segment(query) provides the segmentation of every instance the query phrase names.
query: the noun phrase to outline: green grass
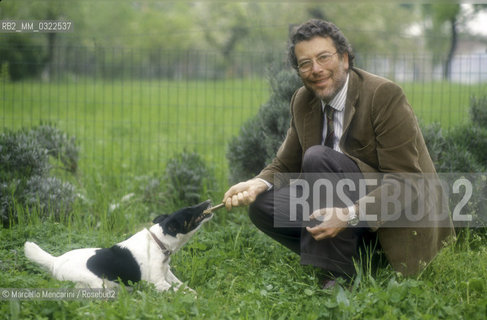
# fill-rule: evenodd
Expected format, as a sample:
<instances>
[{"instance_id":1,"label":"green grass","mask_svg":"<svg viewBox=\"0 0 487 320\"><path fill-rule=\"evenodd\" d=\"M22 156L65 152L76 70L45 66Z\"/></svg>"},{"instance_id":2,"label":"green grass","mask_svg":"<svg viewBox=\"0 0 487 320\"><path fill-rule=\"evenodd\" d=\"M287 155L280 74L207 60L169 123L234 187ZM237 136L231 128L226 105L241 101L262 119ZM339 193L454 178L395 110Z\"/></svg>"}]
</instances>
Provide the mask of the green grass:
<instances>
[{"instance_id":1,"label":"green grass","mask_svg":"<svg viewBox=\"0 0 487 320\"><path fill-rule=\"evenodd\" d=\"M300 265L297 256L256 230L242 211L218 212L214 219L207 223L185 247L173 256L171 264L176 275L198 293L197 297L181 292L157 292L151 284L142 283L131 290L122 287L115 300L0 301L0 313L7 319L181 319L189 318L204 319L471 319L484 319L487 314L487 247L484 239L475 234L463 234L462 240L442 251L435 261L417 278L404 278L388 268L380 269L377 274L361 270L349 289L341 285L329 291L321 290L315 268ZM8 229L0 229L0 288L73 288L73 283L56 280L24 257L22 246L26 240L34 241L50 252L58 254L75 248L109 246L128 237L148 224L148 217L137 213L139 204L133 203L111 213L106 210L89 212L89 206L80 205L68 219L60 222L40 220L36 215L22 216L19 223ZM112 197L101 189L106 200Z\"/></svg>"},{"instance_id":2,"label":"green grass","mask_svg":"<svg viewBox=\"0 0 487 320\"><path fill-rule=\"evenodd\" d=\"M0 123L3 127L15 129L37 125L41 122L53 123L59 128L77 137L81 148L81 157L80 169L87 171L97 171L102 170L105 174L119 176L127 172L138 174L162 170L168 158L184 149L197 152L203 156L208 163L218 168L218 181L226 181L227 162L225 158L226 145L230 138L238 133L242 123L256 112L260 105L266 101L269 95L268 84L262 79L249 79L221 81L113 81L85 79L63 83L24 82L0 84Z\"/></svg>"},{"instance_id":3,"label":"green grass","mask_svg":"<svg viewBox=\"0 0 487 320\"><path fill-rule=\"evenodd\" d=\"M77 137L81 148L81 160L80 167L84 172L96 174L101 171L106 175L120 176L126 173L145 174L149 172L161 172L168 158L184 149L199 152L209 164L217 169L217 179L222 185L226 184L228 166L225 156L226 146L230 138L238 133L243 122L256 113L258 109L270 95L267 80L259 78L236 79L223 81L178 81L108 80L83 78L51 83L28 81L13 83L0 82L0 126L15 129L37 125L41 122L48 122ZM446 129L469 120L468 109L471 95L481 96L487 94L487 84L466 85L443 82L407 83L401 84L419 119L426 123L439 122Z\"/></svg>"},{"instance_id":4,"label":"green grass","mask_svg":"<svg viewBox=\"0 0 487 320\"><path fill-rule=\"evenodd\" d=\"M418 118L425 123L439 122L444 129L466 123L470 120L469 109L471 97L482 97L487 95L487 83L482 83L471 85L452 83L443 81L441 82L415 83L406 83L400 84L405 93Z\"/></svg>"}]
</instances>

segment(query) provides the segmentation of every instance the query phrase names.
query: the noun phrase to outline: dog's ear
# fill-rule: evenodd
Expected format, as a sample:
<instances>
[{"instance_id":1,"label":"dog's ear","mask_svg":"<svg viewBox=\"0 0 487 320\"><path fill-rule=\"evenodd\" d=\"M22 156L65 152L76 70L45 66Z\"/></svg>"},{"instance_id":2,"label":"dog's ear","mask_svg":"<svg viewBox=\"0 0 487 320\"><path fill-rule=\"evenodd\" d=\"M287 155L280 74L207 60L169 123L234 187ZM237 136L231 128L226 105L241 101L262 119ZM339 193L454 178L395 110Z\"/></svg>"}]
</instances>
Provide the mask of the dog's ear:
<instances>
[{"instance_id":1,"label":"dog's ear","mask_svg":"<svg viewBox=\"0 0 487 320\"><path fill-rule=\"evenodd\" d=\"M170 216L168 215L170 214L163 214L161 215L160 215L155 218L154 218L152 222L155 224L159 223L163 221Z\"/></svg>"}]
</instances>

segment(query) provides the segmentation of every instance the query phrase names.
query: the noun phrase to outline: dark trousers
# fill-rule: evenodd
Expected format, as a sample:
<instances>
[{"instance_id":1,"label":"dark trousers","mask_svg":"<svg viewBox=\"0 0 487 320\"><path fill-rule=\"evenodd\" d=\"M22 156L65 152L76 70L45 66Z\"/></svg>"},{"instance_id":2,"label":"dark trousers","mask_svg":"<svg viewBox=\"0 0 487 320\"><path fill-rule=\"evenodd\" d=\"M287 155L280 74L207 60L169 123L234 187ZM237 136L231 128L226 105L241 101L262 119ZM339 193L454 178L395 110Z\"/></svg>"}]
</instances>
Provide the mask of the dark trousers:
<instances>
[{"instance_id":1,"label":"dark trousers","mask_svg":"<svg viewBox=\"0 0 487 320\"><path fill-rule=\"evenodd\" d=\"M355 274L354 260L358 262L359 254L359 248L366 229L349 227L342 231L335 237L316 241L302 225L283 227L274 222L278 220L284 221L289 218L289 213L282 209L291 207L283 204L290 203L289 186L281 188L262 193L249 208L249 215L252 222L262 231L291 250L300 255L302 264L317 266L334 275L346 275L351 276ZM317 145L307 149L303 159L302 169L305 179L307 172L312 179L316 178L315 173L322 173L328 177L336 175L337 180L341 177L347 177L347 173L354 173L353 177L361 176L360 171L355 162L343 154L321 145ZM358 194L351 194L349 198L353 201L358 200ZM279 203L279 210L275 208L275 203ZM333 206L340 207L335 201Z\"/></svg>"}]
</instances>

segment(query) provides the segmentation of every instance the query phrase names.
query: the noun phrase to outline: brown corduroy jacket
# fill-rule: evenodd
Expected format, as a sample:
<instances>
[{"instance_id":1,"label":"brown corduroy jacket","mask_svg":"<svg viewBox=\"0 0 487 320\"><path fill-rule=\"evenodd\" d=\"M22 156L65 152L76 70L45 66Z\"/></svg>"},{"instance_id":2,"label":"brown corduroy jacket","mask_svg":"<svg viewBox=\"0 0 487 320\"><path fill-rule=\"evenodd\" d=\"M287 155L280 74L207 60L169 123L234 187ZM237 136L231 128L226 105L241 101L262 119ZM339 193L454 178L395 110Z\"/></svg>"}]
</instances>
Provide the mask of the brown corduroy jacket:
<instances>
[{"instance_id":1,"label":"brown corduroy jacket","mask_svg":"<svg viewBox=\"0 0 487 320\"><path fill-rule=\"evenodd\" d=\"M341 151L355 161L362 173L378 173L390 175L396 179L395 175L404 173L437 175L414 114L401 88L388 80L356 68L350 71L349 84L346 101L342 136L339 143ZM387 258L394 269L408 275L416 273L425 265L431 261L449 237L455 235L450 218L444 219L437 223L435 217L440 215L439 208L444 208L438 203L445 200L439 196L433 200L437 205L427 210L427 217L406 227L392 227L381 221L380 187L368 193L379 199L375 204L367 204L367 211L377 214L378 221L369 225L372 229L377 230L379 240ZM273 183L279 183L273 180L276 173L295 173L301 171L301 164L304 153L311 146L321 144L323 127L323 119L321 101L311 92L303 87L296 91L291 101L291 123L285 139L271 164L262 170L258 177ZM361 205L362 198L357 203Z\"/></svg>"}]
</instances>

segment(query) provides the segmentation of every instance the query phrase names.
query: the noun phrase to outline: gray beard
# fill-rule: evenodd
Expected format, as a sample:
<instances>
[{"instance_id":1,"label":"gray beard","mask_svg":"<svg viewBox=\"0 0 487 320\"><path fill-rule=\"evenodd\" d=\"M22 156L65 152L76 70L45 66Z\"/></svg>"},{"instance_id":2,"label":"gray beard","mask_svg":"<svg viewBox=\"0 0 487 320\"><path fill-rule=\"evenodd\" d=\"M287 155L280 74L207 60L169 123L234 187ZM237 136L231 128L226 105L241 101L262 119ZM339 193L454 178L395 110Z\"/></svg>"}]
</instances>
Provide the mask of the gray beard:
<instances>
[{"instance_id":1,"label":"gray beard","mask_svg":"<svg viewBox=\"0 0 487 320\"><path fill-rule=\"evenodd\" d=\"M332 92L332 94L325 96L321 95L311 88L309 87L305 84L305 86L309 91L313 92L314 95L325 103L329 103L343 88L346 82L347 74L347 72L344 73L346 74L342 78L338 84L337 88Z\"/></svg>"}]
</instances>

